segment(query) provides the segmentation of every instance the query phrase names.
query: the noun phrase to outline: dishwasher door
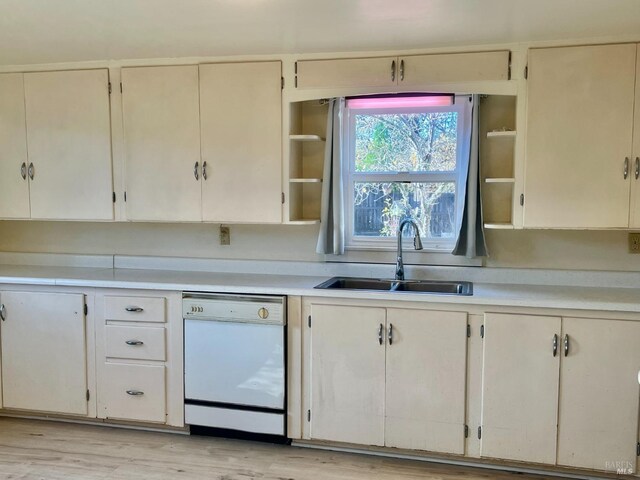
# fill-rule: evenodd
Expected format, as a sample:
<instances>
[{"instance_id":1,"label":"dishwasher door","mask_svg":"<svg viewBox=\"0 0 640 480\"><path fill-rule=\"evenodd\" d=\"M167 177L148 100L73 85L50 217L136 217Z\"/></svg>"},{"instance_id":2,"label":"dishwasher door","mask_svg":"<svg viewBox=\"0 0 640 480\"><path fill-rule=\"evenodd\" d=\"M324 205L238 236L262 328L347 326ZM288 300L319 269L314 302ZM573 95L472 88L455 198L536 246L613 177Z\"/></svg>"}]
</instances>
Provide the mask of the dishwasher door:
<instances>
[{"instance_id":1,"label":"dishwasher door","mask_svg":"<svg viewBox=\"0 0 640 480\"><path fill-rule=\"evenodd\" d=\"M185 323L185 399L212 403L282 410L285 406L285 327L281 324L277 324L224 321L206 319L186 318Z\"/></svg>"}]
</instances>

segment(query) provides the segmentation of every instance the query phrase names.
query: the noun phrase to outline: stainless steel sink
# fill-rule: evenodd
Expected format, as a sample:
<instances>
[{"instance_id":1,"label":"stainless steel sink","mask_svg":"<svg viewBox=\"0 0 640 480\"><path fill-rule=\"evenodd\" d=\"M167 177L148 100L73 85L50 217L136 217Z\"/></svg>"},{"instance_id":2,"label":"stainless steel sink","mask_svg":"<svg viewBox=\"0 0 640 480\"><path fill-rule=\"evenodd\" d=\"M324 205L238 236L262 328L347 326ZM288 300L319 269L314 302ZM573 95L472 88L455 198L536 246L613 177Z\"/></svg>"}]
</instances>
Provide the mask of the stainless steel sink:
<instances>
[{"instance_id":1,"label":"stainless steel sink","mask_svg":"<svg viewBox=\"0 0 640 480\"><path fill-rule=\"evenodd\" d=\"M314 287L320 289L336 289L349 290L378 291L433 294L450 295L463 295L468 296L473 294L473 283L462 281L457 282L445 281L396 280L386 279L375 279L352 277L334 277Z\"/></svg>"}]
</instances>

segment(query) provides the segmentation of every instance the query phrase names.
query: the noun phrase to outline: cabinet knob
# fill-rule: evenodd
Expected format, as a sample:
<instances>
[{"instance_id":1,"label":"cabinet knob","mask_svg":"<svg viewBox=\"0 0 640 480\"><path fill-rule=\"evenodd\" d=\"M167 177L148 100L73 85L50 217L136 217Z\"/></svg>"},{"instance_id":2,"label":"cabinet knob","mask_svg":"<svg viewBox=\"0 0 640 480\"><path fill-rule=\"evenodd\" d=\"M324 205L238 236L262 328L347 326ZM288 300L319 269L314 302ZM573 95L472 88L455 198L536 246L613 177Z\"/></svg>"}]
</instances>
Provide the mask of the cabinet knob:
<instances>
[{"instance_id":1,"label":"cabinet knob","mask_svg":"<svg viewBox=\"0 0 640 480\"><path fill-rule=\"evenodd\" d=\"M140 346L144 344L144 342L143 341L135 340L128 340L124 342L127 343L125 344L132 346Z\"/></svg>"},{"instance_id":2,"label":"cabinet knob","mask_svg":"<svg viewBox=\"0 0 640 480\"><path fill-rule=\"evenodd\" d=\"M628 178L629 170L629 164L630 160L629 157L625 157L624 163L623 178L626 179Z\"/></svg>"},{"instance_id":3,"label":"cabinet knob","mask_svg":"<svg viewBox=\"0 0 640 480\"><path fill-rule=\"evenodd\" d=\"M24 161L21 165L21 170L20 168L21 176L24 179L22 180L26 180L27 174L27 167L25 162Z\"/></svg>"},{"instance_id":4,"label":"cabinet knob","mask_svg":"<svg viewBox=\"0 0 640 480\"><path fill-rule=\"evenodd\" d=\"M392 82L395 82L396 68L396 62L397 61L393 60L391 66L391 78Z\"/></svg>"},{"instance_id":5,"label":"cabinet knob","mask_svg":"<svg viewBox=\"0 0 640 480\"><path fill-rule=\"evenodd\" d=\"M6 315L5 306L4 304L0 304L0 319L3 321L7 320L6 319Z\"/></svg>"},{"instance_id":6,"label":"cabinet knob","mask_svg":"<svg viewBox=\"0 0 640 480\"><path fill-rule=\"evenodd\" d=\"M198 180L199 180L199 174L198 170L199 166L199 162L196 161L194 165L194 171L193 171L195 179Z\"/></svg>"},{"instance_id":7,"label":"cabinet knob","mask_svg":"<svg viewBox=\"0 0 640 480\"><path fill-rule=\"evenodd\" d=\"M31 180L35 179L34 178L34 167L33 163L29 163L28 170L28 175Z\"/></svg>"},{"instance_id":8,"label":"cabinet knob","mask_svg":"<svg viewBox=\"0 0 640 480\"><path fill-rule=\"evenodd\" d=\"M553 338L552 349L553 357L555 357L557 356L558 346L558 335L556 334L554 334Z\"/></svg>"},{"instance_id":9,"label":"cabinet knob","mask_svg":"<svg viewBox=\"0 0 640 480\"><path fill-rule=\"evenodd\" d=\"M390 322L388 330L388 337L389 345L392 345L393 343L393 326Z\"/></svg>"},{"instance_id":10,"label":"cabinet knob","mask_svg":"<svg viewBox=\"0 0 640 480\"><path fill-rule=\"evenodd\" d=\"M207 162L205 160L202 165L202 176L203 180L207 181L207 169L206 171L207 166Z\"/></svg>"},{"instance_id":11,"label":"cabinet knob","mask_svg":"<svg viewBox=\"0 0 640 480\"><path fill-rule=\"evenodd\" d=\"M135 313L143 312L144 309L141 307L133 306L124 307L127 312L137 312Z\"/></svg>"},{"instance_id":12,"label":"cabinet knob","mask_svg":"<svg viewBox=\"0 0 640 480\"><path fill-rule=\"evenodd\" d=\"M400 63L399 73L399 77L400 81L404 81L405 71L405 67L404 60L401 60Z\"/></svg>"},{"instance_id":13,"label":"cabinet knob","mask_svg":"<svg viewBox=\"0 0 640 480\"><path fill-rule=\"evenodd\" d=\"M378 335L378 340L380 345L383 345L384 339L384 327L382 323L379 324Z\"/></svg>"},{"instance_id":14,"label":"cabinet knob","mask_svg":"<svg viewBox=\"0 0 640 480\"><path fill-rule=\"evenodd\" d=\"M564 356L567 357L569 353L569 342L570 342L568 334L566 334L564 338Z\"/></svg>"},{"instance_id":15,"label":"cabinet knob","mask_svg":"<svg viewBox=\"0 0 640 480\"><path fill-rule=\"evenodd\" d=\"M144 392L136 390L126 390L127 395L134 396L140 396L144 395Z\"/></svg>"},{"instance_id":16,"label":"cabinet knob","mask_svg":"<svg viewBox=\"0 0 640 480\"><path fill-rule=\"evenodd\" d=\"M637 181L640 176L640 157L636 157L635 160L635 178Z\"/></svg>"}]
</instances>

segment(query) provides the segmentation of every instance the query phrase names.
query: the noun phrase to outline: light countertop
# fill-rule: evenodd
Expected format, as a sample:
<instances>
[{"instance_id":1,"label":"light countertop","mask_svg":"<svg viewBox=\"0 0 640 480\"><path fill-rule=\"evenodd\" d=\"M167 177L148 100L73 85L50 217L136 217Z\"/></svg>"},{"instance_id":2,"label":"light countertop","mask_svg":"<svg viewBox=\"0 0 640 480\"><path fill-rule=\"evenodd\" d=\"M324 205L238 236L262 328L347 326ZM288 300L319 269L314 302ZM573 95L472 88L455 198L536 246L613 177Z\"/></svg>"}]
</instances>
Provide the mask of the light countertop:
<instances>
[{"instance_id":1,"label":"light countertop","mask_svg":"<svg viewBox=\"0 0 640 480\"><path fill-rule=\"evenodd\" d=\"M389 301L404 301L445 304L507 306L589 310L640 313L640 288L579 287L488 283L474 282L474 292L472 296L457 296L449 295L338 290L319 290L312 287L326 280L327 276L319 276L268 274L197 272L162 270L90 268L43 266L0 265L0 284L39 285L97 288L119 288L230 293L271 294L326 297Z\"/></svg>"}]
</instances>

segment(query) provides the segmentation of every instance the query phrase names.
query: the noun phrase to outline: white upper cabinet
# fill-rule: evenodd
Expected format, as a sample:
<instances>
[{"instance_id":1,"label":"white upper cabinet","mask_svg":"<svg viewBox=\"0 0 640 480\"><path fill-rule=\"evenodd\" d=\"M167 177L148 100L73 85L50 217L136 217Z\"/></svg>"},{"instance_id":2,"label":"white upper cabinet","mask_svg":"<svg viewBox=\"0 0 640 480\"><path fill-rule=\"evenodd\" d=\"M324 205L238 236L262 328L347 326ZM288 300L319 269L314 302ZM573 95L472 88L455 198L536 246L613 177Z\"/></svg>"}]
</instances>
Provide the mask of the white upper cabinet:
<instances>
[{"instance_id":1,"label":"white upper cabinet","mask_svg":"<svg viewBox=\"0 0 640 480\"><path fill-rule=\"evenodd\" d=\"M481 432L481 457L487 457L550 464L556 464L556 448L561 321L560 317L552 317L485 313Z\"/></svg>"},{"instance_id":2,"label":"white upper cabinet","mask_svg":"<svg viewBox=\"0 0 640 480\"><path fill-rule=\"evenodd\" d=\"M0 218L30 218L29 189L27 173L28 159L27 157L23 75L22 73L0 74Z\"/></svg>"},{"instance_id":3,"label":"white upper cabinet","mask_svg":"<svg viewBox=\"0 0 640 480\"><path fill-rule=\"evenodd\" d=\"M618 468L634 469L636 460L636 443L638 439L638 402L640 391L638 376L640 369L640 322L578 318L562 318L563 333L558 432L558 465L614 471Z\"/></svg>"},{"instance_id":4,"label":"white upper cabinet","mask_svg":"<svg viewBox=\"0 0 640 480\"><path fill-rule=\"evenodd\" d=\"M509 79L509 50L502 51L444 54L419 55L398 57L398 85L425 85L441 83L455 83L477 81L496 81Z\"/></svg>"},{"instance_id":5,"label":"white upper cabinet","mask_svg":"<svg viewBox=\"0 0 640 480\"><path fill-rule=\"evenodd\" d=\"M24 73L24 82L30 187L31 215L33 219L83 220L113 220L113 193L108 82L108 70L94 70Z\"/></svg>"},{"instance_id":6,"label":"white upper cabinet","mask_svg":"<svg viewBox=\"0 0 640 480\"><path fill-rule=\"evenodd\" d=\"M122 68L122 92L125 146L126 204L128 220L153 221L201 221L201 182L199 94L198 89L198 66L170 66L162 67Z\"/></svg>"},{"instance_id":7,"label":"white upper cabinet","mask_svg":"<svg viewBox=\"0 0 640 480\"><path fill-rule=\"evenodd\" d=\"M636 44L618 44L610 45L534 49L529 52L524 220L524 228L623 228L629 226L629 203L630 185L635 172L632 157L632 140L634 97L636 70Z\"/></svg>"},{"instance_id":8,"label":"white upper cabinet","mask_svg":"<svg viewBox=\"0 0 640 480\"><path fill-rule=\"evenodd\" d=\"M633 147L632 156L633 162L632 173L633 171L632 183L630 221L629 226L632 228L640 228L640 46L638 46L637 51L636 69L635 106L634 124Z\"/></svg>"},{"instance_id":9,"label":"white upper cabinet","mask_svg":"<svg viewBox=\"0 0 640 480\"><path fill-rule=\"evenodd\" d=\"M455 83L509 80L509 50L502 51L415 55L396 57L351 58L327 60L301 60L296 63L296 87L300 89L337 88L345 87L352 88L390 87L395 86L419 86L442 83Z\"/></svg>"},{"instance_id":10,"label":"white upper cabinet","mask_svg":"<svg viewBox=\"0 0 640 480\"><path fill-rule=\"evenodd\" d=\"M255 62L251 63L228 63L200 65L200 103L202 150L202 216L204 221L219 222L276 223L282 222L282 137L281 62Z\"/></svg>"}]
</instances>

